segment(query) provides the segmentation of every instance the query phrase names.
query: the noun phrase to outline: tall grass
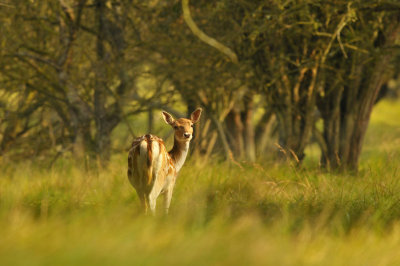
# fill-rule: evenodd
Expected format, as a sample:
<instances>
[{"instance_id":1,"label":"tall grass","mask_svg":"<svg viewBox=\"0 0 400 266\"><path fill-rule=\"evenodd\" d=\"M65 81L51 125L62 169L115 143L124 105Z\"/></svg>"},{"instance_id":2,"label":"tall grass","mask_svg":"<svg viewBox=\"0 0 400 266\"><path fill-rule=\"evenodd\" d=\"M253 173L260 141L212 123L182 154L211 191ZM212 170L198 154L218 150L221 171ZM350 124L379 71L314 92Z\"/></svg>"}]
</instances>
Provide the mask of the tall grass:
<instances>
[{"instance_id":1,"label":"tall grass","mask_svg":"<svg viewBox=\"0 0 400 266\"><path fill-rule=\"evenodd\" d=\"M13 164L1 167L0 188L0 265L235 265L400 265L400 183L399 179L400 141L400 121L389 119L400 117L400 108L393 103L386 102L379 105L373 115L365 146L359 175L329 174L316 167L299 169L273 162L261 162L257 164L242 163L242 168L221 163L210 164L200 169L192 160L185 164L179 177L168 216L147 217L140 214L138 200L126 177L126 156L122 154L114 157L108 170L96 172L83 170L66 160L58 160L50 170L28 163Z\"/></svg>"}]
</instances>

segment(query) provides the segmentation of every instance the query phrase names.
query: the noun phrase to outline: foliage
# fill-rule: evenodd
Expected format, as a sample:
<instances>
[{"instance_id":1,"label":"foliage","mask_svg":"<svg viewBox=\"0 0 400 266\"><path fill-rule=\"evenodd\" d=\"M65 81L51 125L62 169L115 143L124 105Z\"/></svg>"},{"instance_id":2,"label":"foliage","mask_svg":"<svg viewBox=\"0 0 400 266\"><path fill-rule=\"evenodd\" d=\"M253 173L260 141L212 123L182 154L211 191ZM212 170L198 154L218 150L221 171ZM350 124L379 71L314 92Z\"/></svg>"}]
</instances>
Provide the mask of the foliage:
<instances>
[{"instance_id":1,"label":"foliage","mask_svg":"<svg viewBox=\"0 0 400 266\"><path fill-rule=\"evenodd\" d=\"M73 150L78 157L99 155L106 162L110 154L110 134L117 125L125 120L127 116L147 110L149 101L160 98L167 91L154 89L145 93L135 84L135 80L145 71L145 62L136 49L140 42L134 25L141 22L133 16L139 11L131 1L81 1L36 2L14 1L11 8L1 7L1 18L7 26L3 31L4 40L3 44L1 73L2 89L6 93L18 94L24 106L10 114L6 121L2 141L2 152L7 152L16 135L27 136L27 129L20 131L14 123L25 123L15 116L25 120L41 120L36 125L41 133L53 141L45 146L41 145L40 149L51 148L56 151ZM32 131L28 134L36 140L42 136ZM34 99L25 100L28 96ZM28 121L24 124L34 123Z\"/></svg>"},{"instance_id":2,"label":"foliage","mask_svg":"<svg viewBox=\"0 0 400 266\"><path fill-rule=\"evenodd\" d=\"M67 151L73 152L77 158L97 158L105 165L111 155L113 146L112 132L121 124L136 120L138 114L148 113L148 131L154 130L153 109L167 108L175 114L191 111L198 105L204 106L206 117L202 127L197 128L199 137L194 144L197 156L202 156L206 160L214 153L221 153L229 160L244 159L253 162L269 151L283 151L300 164L305 157L305 151L312 138L318 141L321 152L321 163L327 168L356 170L371 111L381 89L396 74L392 67L398 58L398 41L400 33L399 6L397 1L331 1L327 4L321 0L271 1L196 1L189 4L187 0L159 1L111 0L61 0L52 2L18 1L0 8L3 35L0 70L0 78L3 103L11 93L22 106L10 112L6 111L6 103L0 106L5 117L2 121L1 152L10 155L10 150L29 156L49 153L56 158ZM23 145L28 141L38 142L38 147L30 149ZM267 145L276 141L279 149ZM322 130L315 125L322 119ZM183 17L182 5L187 7Z\"/></svg>"}]
</instances>

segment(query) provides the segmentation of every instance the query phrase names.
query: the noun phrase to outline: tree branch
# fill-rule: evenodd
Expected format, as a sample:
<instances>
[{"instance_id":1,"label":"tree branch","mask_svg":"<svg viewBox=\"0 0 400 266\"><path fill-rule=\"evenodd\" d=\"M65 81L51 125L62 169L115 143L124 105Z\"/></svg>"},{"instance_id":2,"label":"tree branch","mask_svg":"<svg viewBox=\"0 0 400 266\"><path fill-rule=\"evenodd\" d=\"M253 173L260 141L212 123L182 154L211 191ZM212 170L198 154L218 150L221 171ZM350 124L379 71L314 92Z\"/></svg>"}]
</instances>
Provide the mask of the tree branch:
<instances>
[{"instance_id":1,"label":"tree branch","mask_svg":"<svg viewBox=\"0 0 400 266\"><path fill-rule=\"evenodd\" d=\"M236 64L238 63L238 59L236 54L229 48L219 42L213 38L207 35L200 29L198 27L191 17L189 5L189 0L182 0L183 17L186 23L193 33L195 35L202 41L218 50L230 58L231 61Z\"/></svg>"}]
</instances>

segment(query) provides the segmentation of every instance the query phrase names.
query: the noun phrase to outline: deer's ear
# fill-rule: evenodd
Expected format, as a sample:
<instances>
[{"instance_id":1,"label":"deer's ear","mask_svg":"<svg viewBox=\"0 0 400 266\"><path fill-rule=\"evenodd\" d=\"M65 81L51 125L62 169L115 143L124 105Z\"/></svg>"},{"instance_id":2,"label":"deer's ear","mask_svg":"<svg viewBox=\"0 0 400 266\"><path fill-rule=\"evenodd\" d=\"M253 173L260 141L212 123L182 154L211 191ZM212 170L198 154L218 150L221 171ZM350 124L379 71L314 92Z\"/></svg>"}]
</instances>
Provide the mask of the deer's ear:
<instances>
[{"instance_id":1,"label":"deer's ear","mask_svg":"<svg viewBox=\"0 0 400 266\"><path fill-rule=\"evenodd\" d=\"M202 112L202 108L197 108L191 115L191 119L193 124L198 122L200 119L200 117Z\"/></svg>"},{"instance_id":2,"label":"deer's ear","mask_svg":"<svg viewBox=\"0 0 400 266\"><path fill-rule=\"evenodd\" d=\"M162 114L163 118L167 124L172 125L174 122L175 121L171 114L167 113L169 112L163 111L162 110Z\"/></svg>"}]
</instances>

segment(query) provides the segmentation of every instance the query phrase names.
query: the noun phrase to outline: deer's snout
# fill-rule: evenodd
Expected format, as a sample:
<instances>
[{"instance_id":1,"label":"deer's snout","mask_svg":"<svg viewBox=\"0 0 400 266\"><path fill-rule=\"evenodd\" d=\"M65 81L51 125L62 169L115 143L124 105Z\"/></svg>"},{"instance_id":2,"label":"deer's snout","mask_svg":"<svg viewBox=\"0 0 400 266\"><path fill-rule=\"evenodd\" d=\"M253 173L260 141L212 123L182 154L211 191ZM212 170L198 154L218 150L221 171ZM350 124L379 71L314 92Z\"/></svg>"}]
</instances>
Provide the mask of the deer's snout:
<instances>
[{"instance_id":1,"label":"deer's snout","mask_svg":"<svg viewBox=\"0 0 400 266\"><path fill-rule=\"evenodd\" d=\"M191 133L185 133L183 134L185 138L190 138L191 137Z\"/></svg>"}]
</instances>

